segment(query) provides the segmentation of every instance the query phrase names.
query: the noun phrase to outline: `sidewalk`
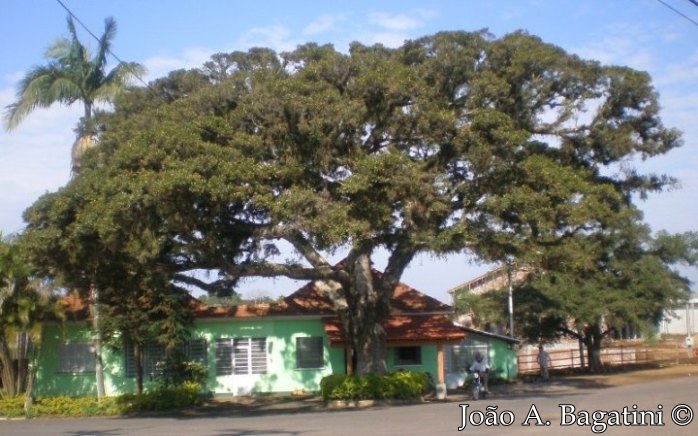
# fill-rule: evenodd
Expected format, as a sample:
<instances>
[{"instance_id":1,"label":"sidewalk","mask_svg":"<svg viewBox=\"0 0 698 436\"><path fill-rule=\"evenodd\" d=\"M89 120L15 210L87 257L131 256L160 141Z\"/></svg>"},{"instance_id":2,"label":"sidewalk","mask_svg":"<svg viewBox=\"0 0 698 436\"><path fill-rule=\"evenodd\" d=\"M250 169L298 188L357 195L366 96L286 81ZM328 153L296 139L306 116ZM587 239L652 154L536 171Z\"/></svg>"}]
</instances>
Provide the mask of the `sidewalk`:
<instances>
[{"instance_id":1,"label":"sidewalk","mask_svg":"<svg viewBox=\"0 0 698 436\"><path fill-rule=\"evenodd\" d=\"M529 383L521 382L491 385L489 399L535 396L549 396L560 395L579 390L600 389L627 384L640 383L659 378L669 378L698 375L698 365L674 365L663 368L621 372L602 375L588 375L552 377L548 383L535 382ZM257 396L235 397L213 400L193 409L177 412L178 416L196 417L201 416L251 416L273 414L316 412L330 412L345 409L350 410L354 408L343 408L329 407L318 395L307 396ZM449 391L445 400L425 399L424 403L445 402L462 402L471 400L471 395L467 390L460 389L453 391ZM390 407L390 403L379 403L372 407Z\"/></svg>"},{"instance_id":2,"label":"sidewalk","mask_svg":"<svg viewBox=\"0 0 698 436\"><path fill-rule=\"evenodd\" d=\"M317 394L307 396L251 396L224 398L217 398L193 409L177 412L178 416L194 417L209 416L252 416L293 413L320 412L329 412L374 407L391 407L408 403L397 401L360 402L353 406L342 406L328 405ZM545 395L557 395L577 389L589 389L600 386L586 382L582 384L561 379L542 384L536 383L516 383L491 386L488 398L508 398ZM425 403L453 402L457 403L471 401L470 391L459 389L453 391L449 391L445 399L427 398L410 402L408 404Z\"/></svg>"}]
</instances>

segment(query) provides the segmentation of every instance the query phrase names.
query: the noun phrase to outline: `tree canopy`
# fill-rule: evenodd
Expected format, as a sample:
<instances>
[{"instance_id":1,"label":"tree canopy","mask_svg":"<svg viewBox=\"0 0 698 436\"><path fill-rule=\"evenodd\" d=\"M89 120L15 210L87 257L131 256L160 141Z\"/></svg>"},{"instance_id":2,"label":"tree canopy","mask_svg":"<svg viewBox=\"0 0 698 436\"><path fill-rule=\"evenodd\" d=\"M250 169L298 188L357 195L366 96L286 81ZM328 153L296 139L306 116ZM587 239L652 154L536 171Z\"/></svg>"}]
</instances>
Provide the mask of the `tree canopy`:
<instances>
[{"instance_id":1,"label":"tree canopy","mask_svg":"<svg viewBox=\"0 0 698 436\"><path fill-rule=\"evenodd\" d=\"M672 235L662 231L652 238L648 227L636 221L636 217L620 225L604 229L593 234L581 235L554 247L547 247L542 255L545 260L535 267L519 265L526 271L525 279L513 285L515 335L531 343L553 342L563 337L578 339L587 349L589 369L593 372L601 371L600 350L604 339L619 335L625 328L651 335L660 320L690 295L689 281L674 269L679 265L695 265L698 252L698 235L694 232ZM458 293L460 310L468 309L476 312L480 323L505 323L508 315L507 307L508 289L502 289L476 296Z\"/></svg>"},{"instance_id":2,"label":"tree canopy","mask_svg":"<svg viewBox=\"0 0 698 436\"><path fill-rule=\"evenodd\" d=\"M612 223L636 195L660 190L674 180L661 175L640 174L627 164L634 158L651 158L680 145L679 133L661 125L657 96L646 73L578 58L521 31L498 38L484 32L444 32L405 42L397 49L353 43L346 54L329 45L305 44L286 54L262 48L213 56L200 70L176 71L143 89L135 89L115 99L115 111L100 118L105 127L97 147L85 156L83 173L65 188L40 200L26 215L28 231L52 241L62 228L86 229L100 243L158 260L149 265L179 284L196 285L210 292L228 293L241 277L262 276L326 281L351 341L359 372L381 372L385 367L382 323L389 313L390 293L415 255L424 252L441 255L468 250L490 261L513 257L540 263L537 246L554 245ZM377 279L371 276L371 258L379 248L388 253L386 268ZM328 262L328 252L346 254L340 265ZM216 279L204 281L193 271L214 271ZM51 218L55 208L66 210L63 224ZM294 249L290 257L276 261L286 245Z\"/></svg>"}]
</instances>

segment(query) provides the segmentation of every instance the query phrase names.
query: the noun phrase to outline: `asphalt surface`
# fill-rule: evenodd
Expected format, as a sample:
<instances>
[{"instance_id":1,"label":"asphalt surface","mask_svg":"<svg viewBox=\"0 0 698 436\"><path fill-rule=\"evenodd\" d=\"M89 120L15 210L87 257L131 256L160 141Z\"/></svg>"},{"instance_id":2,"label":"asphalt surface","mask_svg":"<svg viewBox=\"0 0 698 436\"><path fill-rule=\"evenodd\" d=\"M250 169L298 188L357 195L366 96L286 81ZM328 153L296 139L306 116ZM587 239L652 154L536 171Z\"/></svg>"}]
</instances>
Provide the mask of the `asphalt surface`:
<instances>
[{"instance_id":1,"label":"asphalt surface","mask_svg":"<svg viewBox=\"0 0 698 436\"><path fill-rule=\"evenodd\" d=\"M451 393L446 400L413 404L375 405L364 408L331 409L314 397L294 398L239 399L209 405L195 410L166 415L77 419L48 418L28 420L0 421L0 435L64 435L68 436L167 435L240 436L285 435L419 435L452 434L493 435L506 433L527 434L607 434L616 435L655 434L698 435L698 419L694 422L692 418L694 411L698 412L698 374L693 377L694 367L670 376L657 372L636 373L631 379L619 377L572 378L554 380L547 384L522 384L491 387L492 393L488 398L475 402L464 393ZM615 411L619 418L625 410L625 422L611 419L610 413ZM594 420L594 412L604 412L604 417Z\"/></svg>"}]
</instances>

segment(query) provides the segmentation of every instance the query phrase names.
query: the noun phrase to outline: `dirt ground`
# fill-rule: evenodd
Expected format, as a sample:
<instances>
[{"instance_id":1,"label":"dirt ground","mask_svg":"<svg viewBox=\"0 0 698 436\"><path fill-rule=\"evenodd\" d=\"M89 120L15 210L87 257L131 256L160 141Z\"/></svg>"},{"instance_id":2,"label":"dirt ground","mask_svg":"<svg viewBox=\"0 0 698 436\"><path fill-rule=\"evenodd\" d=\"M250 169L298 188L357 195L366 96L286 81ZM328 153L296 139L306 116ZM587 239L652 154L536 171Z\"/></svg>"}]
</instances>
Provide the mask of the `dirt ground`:
<instances>
[{"instance_id":1,"label":"dirt ground","mask_svg":"<svg viewBox=\"0 0 698 436\"><path fill-rule=\"evenodd\" d=\"M686 376L694 376L698 377L698 362L675 364L666 364L657 368L641 369L628 369L601 375L586 375L564 376L565 380L573 384L583 384L587 383L595 385L618 386L645 382L653 380Z\"/></svg>"}]
</instances>

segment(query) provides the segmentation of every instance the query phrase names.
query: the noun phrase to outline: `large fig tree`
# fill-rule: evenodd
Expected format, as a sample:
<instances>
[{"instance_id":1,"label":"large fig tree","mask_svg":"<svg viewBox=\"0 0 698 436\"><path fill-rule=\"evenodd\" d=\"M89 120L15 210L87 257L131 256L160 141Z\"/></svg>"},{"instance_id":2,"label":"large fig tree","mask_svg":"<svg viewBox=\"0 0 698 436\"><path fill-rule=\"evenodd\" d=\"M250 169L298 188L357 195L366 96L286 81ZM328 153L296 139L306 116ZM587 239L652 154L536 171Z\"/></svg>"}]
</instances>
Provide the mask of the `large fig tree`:
<instances>
[{"instance_id":1,"label":"large fig tree","mask_svg":"<svg viewBox=\"0 0 698 436\"><path fill-rule=\"evenodd\" d=\"M101 195L93 207L115 210L106 203L119 201L138 218L145 212L158 216L154 240L169 255L160 268L172 272L172 280L213 290L226 289L242 277L262 276L325 281L323 288L336 303L360 373L378 373L386 370L384 321L389 314L391 292L417 253L447 254L467 250L491 259L526 255L535 244L547 244L600 227L636 194L661 189L671 179L634 172L626 164L631 158L661 155L679 144L677 132L664 128L659 118L657 98L646 73L580 59L521 31L498 39L484 32L445 32L406 42L396 49L353 43L345 54L328 45L306 44L287 54L264 49L215 55L201 70L174 72L150 86L117 99L114 113L101 120L106 127L97 147L86 155L81 176L93 173L110 182L109 194ZM372 261L378 251L388 253L383 273L372 276ZM201 270L216 271L213 281L202 280ZM329 262L329 253L345 257L341 263Z\"/></svg>"}]
</instances>

